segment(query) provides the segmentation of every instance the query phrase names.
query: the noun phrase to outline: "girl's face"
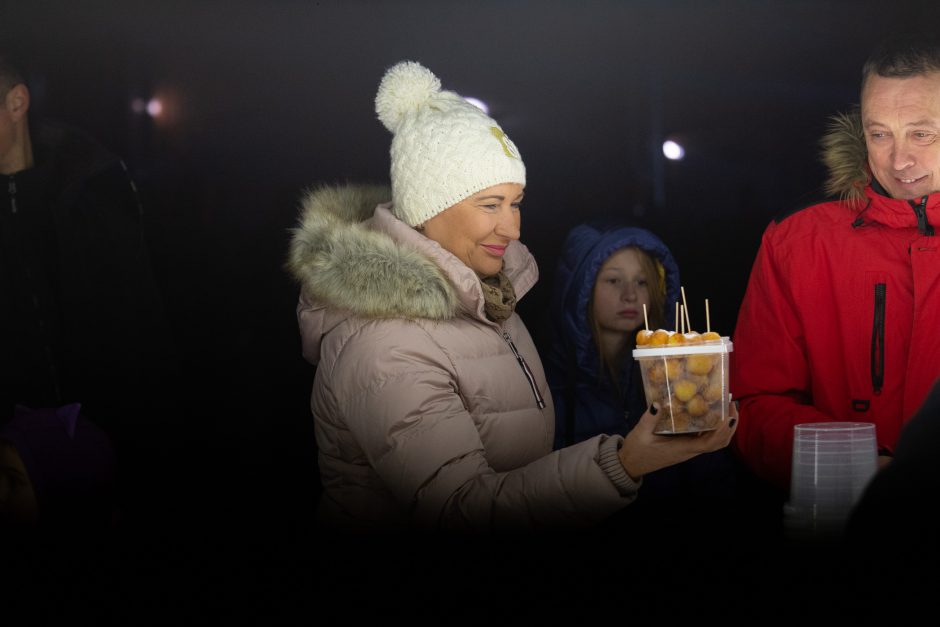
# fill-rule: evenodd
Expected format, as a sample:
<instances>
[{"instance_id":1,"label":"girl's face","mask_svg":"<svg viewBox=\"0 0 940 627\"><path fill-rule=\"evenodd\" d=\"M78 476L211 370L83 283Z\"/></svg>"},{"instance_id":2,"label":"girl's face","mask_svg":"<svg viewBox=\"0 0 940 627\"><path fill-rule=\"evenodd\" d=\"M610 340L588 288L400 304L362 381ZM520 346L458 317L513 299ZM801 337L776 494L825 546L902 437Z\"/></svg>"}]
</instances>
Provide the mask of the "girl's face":
<instances>
[{"instance_id":1,"label":"girl's face","mask_svg":"<svg viewBox=\"0 0 940 627\"><path fill-rule=\"evenodd\" d=\"M650 282L653 278L646 275L641 262L640 252L634 248L624 248L611 255L603 264L597 276L593 293L593 314L597 325L601 332L618 333L625 333L634 331L644 324L643 306L650 307Z\"/></svg>"}]
</instances>

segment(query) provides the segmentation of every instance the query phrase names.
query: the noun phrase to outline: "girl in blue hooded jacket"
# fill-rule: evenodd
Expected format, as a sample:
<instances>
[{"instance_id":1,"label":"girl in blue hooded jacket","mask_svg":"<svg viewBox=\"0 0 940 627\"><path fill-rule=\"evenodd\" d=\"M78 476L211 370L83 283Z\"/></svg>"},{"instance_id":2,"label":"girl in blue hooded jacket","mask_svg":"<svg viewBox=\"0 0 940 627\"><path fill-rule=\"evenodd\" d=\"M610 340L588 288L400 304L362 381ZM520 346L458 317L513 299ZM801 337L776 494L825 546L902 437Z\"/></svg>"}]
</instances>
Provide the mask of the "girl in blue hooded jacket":
<instances>
[{"instance_id":1,"label":"girl in blue hooded jacket","mask_svg":"<svg viewBox=\"0 0 940 627\"><path fill-rule=\"evenodd\" d=\"M680 294L679 268L668 247L652 232L638 227L585 224L575 227L566 238L558 266L551 308L553 336L544 364L554 400L556 421L555 448L565 447L603 433L625 435L648 408L637 363L632 356L637 331L644 326L644 304L651 329L673 327L666 312L673 311ZM734 469L727 451L717 451L647 475L640 501L678 511L697 504L710 507L734 496Z\"/></svg>"}]
</instances>

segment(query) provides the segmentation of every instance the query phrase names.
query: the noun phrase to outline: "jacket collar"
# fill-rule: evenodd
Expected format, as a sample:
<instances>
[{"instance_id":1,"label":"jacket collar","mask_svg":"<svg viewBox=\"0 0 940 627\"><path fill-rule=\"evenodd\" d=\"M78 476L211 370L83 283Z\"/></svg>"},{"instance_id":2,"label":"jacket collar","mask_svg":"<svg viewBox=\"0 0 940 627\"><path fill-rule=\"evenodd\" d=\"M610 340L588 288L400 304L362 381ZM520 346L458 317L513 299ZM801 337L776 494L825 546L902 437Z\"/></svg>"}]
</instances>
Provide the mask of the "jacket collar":
<instances>
[{"instance_id":1,"label":"jacket collar","mask_svg":"<svg viewBox=\"0 0 940 627\"><path fill-rule=\"evenodd\" d=\"M826 191L849 202L858 213L856 221L875 222L894 228L918 227L918 216L913 205L920 205L921 198L913 202L889 197L879 183L872 177L868 164L868 158L860 112L858 107L849 112L838 114L831 119L829 129L821 142L822 150L822 159L828 169ZM924 206L928 223L936 228L940 226L940 191L928 196Z\"/></svg>"},{"instance_id":2,"label":"jacket collar","mask_svg":"<svg viewBox=\"0 0 940 627\"><path fill-rule=\"evenodd\" d=\"M927 196L924 204L923 198L912 200L895 199L887 196L877 181L873 180L864 190L866 200L856 218L856 223L860 220L865 223L877 223L893 228L918 228L923 232L926 225L931 225L935 229L940 228L940 193L935 193ZM917 216L922 211L926 217L926 222Z\"/></svg>"},{"instance_id":3,"label":"jacket collar","mask_svg":"<svg viewBox=\"0 0 940 627\"><path fill-rule=\"evenodd\" d=\"M341 309L366 318L405 318L447 320L463 313L485 320L483 292L476 274L451 253L395 217L390 210L390 191L384 187L348 186L321 188L307 195L303 202L300 228L294 230L287 267L302 285L306 298L317 304ZM535 283L539 275L536 263L524 245L513 241L506 250L504 269L520 299Z\"/></svg>"}]
</instances>

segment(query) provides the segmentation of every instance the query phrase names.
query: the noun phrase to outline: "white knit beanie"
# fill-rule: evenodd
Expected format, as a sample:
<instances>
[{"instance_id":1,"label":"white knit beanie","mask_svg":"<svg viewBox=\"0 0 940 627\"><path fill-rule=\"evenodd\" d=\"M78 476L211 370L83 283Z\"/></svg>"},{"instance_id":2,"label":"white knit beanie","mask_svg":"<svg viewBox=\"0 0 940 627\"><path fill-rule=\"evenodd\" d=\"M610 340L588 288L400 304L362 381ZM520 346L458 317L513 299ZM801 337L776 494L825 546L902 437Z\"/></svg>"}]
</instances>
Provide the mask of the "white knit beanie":
<instances>
[{"instance_id":1,"label":"white knit beanie","mask_svg":"<svg viewBox=\"0 0 940 627\"><path fill-rule=\"evenodd\" d=\"M419 225L451 206L486 188L503 183L525 184L525 168L517 148L494 120L455 93L441 90L440 80L426 68L415 62L405 61L397 64L387 71L380 84L376 98L376 111L380 120L394 135L390 150L393 211L397 217L411 226Z\"/></svg>"}]
</instances>

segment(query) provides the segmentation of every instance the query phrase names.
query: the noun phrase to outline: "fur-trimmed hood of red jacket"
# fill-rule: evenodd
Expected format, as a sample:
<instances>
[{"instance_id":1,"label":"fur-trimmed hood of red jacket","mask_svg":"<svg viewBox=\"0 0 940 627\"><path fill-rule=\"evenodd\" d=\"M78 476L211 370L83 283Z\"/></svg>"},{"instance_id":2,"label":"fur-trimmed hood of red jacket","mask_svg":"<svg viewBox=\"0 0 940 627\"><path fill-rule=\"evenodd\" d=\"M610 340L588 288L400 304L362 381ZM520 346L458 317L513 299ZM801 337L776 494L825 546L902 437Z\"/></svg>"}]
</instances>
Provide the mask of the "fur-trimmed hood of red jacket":
<instances>
[{"instance_id":1,"label":"fur-trimmed hood of red jacket","mask_svg":"<svg viewBox=\"0 0 940 627\"><path fill-rule=\"evenodd\" d=\"M837 114L831 118L828 130L821 141L823 163L827 166L829 175L825 186L826 192L844 200L859 201L865 198L864 189L872 180L868 162L868 157L859 107L855 107L852 111Z\"/></svg>"}]
</instances>

